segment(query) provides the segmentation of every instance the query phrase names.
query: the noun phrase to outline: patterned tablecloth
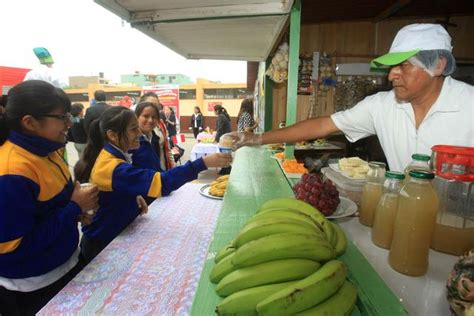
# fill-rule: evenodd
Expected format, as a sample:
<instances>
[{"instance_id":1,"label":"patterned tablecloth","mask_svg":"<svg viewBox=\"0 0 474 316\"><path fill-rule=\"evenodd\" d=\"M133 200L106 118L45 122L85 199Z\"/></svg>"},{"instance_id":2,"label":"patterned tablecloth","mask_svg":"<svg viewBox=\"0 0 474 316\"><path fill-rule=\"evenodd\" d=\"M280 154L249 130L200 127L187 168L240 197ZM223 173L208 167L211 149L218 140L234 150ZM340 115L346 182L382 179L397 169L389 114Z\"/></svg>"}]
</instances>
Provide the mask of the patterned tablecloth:
<instances>
[{"instance_id":1,"label":"patterned tablecloth","mask_svg":"<svg viewBox=\"0 0 474 316\"><path fill-rule=\"evenodd\" d=\"M167 197L161 198L151 204L147 216L139 217L110 244L77 276L40 311L40 315L55 315L62 314L77 315L81 314L130 315L188 315L214 230L217 216L221 207L221 201L210 199L199 194L199 189L203 184L187 184Z\"/></svg>"}]
</instances>

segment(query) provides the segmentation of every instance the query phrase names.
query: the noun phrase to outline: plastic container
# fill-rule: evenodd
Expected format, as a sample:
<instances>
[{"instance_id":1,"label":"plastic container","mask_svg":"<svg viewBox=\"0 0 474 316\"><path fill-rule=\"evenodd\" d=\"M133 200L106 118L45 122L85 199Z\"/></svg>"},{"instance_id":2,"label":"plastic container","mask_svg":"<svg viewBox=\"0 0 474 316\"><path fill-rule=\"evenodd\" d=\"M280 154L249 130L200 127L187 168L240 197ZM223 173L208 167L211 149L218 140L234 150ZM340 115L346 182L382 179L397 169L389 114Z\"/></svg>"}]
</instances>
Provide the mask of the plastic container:
<instances>
[{"instance_id":1,"label":"plastic container","mask_svg":"<svg viewBox=\"0 0 474 316\"><path fill-rule=\"evenodd\" d=\"M430 182L434 177L433 173L420 170L412 170L410 173L410 180L407 184L403 186L400 192L392 243L389 254L389 264L395 270L403 274L411 276L420 276L425 274L428 268L428 259L430 244L436 221L439 204L437 194Z\"/></svg>"},{"instance_id":2,"label":"plastic container","mask_svg":"<svg viewBox=\"0 0 474 316\"><path fill-rule=\"evenodd\" d=\"M435 172L437 175L433 184L440 198L440 204L436 223L431 243L431 248L438 251L456 255L460 255L474 246L474 148L468 147L463 147L438 145L433 147L433 152Z\"/></svg>"},{"instance_id":3,"label":"plastic container","mask_svg":"<svg viewBox=\"0 0 474 316\"><path fill-rule=\"evenodd\" d=\"M361 204L359 214L359 222L364 225L372 227L374 219L375 210L382 194L383 183L385 178L386 167L385 163L379 162L369 162L369 170L367 174L367 181L363 188L361 200Z\"/></svg>"},{"instance_id":4,"label":"plastic container","mask_svg":"<svg viewBox=\"0 0 474 316\"><path fill-rule=\"evenodd\" d=\"M363 187L366 181L355 180L351 180L334 170L328 167L324 167L321 171L324 176L329 179L334 183L340 194L340 196L346 197L348 198L357 204L360 205Z\"/></svg>"},{"instance_id":5,"label":"plastic container","mask_svg":"<svg viewBox=\"0 0 474 316\"><path fill-rule=\"evenodd\" d=\"M395 220L397 212L399 193L402 186L405 176L403 173L391 171L387 171L385 174L385 180L383 186L383 193L377 206L375 213L374 221L372 229L372 240L374 244L381 248L390 249L392 241Z\"/></svg>"}]
</instances>

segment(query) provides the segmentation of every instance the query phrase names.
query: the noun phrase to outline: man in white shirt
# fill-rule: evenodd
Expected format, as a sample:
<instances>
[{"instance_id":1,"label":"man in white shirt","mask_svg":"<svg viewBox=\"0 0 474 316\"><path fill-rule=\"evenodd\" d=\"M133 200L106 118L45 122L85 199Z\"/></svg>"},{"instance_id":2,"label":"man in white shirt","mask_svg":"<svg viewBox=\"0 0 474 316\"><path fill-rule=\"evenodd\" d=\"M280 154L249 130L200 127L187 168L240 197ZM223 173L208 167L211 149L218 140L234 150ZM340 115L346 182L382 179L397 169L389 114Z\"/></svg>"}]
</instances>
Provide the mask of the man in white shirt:
<instances>
[{"instance_id":1,"label":"man in white shirt","mask_svg":"<svg viewBox=\"0 0 474 316\"><path fill-rule=\"evenodd\" d=\"M37 47L33 49L35 54L38 58L40 62L40 65L29 71L25 76L24 81L31 80L40 80L48 82L52 84L57 87L62 89L67 86L67 83L64 81L53 67L54 62L52 56L46 48L41 47Z\"/></svg>"},{"instance_id":2,"label":"man in white shirt","mask_svg":"<svg viewBox=\"0 0 474 316\"><path fill-rule=\"evenodd\" d=\"M381 92L366 98L348 110L336 113L330 116L303 121L283 129L275 130L259 135L244 133L231 133L235 140L235 147L282 142L291 143L304 140L320 138L342 130L349 141L354 142L362 138L377 134L391 170L402 171L410 163L412 153L431 154L431 147L438 144L474 147L474 87L449 77L455 71L455 60L452 54L451 38L442 26L434 24L413 24L404 27L397 34L388 53L372 61L372 65L378 67L390 67L388 79L392 82L393 88L390 92Z\"/></svg>"}]
</instances>

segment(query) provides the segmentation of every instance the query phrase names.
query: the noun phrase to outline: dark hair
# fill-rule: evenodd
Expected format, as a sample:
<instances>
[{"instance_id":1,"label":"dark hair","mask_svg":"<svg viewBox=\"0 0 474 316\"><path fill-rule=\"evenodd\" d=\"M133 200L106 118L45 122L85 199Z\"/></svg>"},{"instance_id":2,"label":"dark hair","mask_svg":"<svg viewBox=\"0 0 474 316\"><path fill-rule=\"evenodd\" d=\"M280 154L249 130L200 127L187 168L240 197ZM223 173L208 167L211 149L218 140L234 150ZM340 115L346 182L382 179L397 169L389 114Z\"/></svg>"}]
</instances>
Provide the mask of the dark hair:
<instances>
[{"instance_id":1,"label":"dark hair","mask_svg":"<svg viewBox=\"0 0 474 316\"><path fill-rule=\"evenodd\" d=\"M111 130L118 134L119 142L127 139L127 128L131 120L135 115L132 111L127 108L120 106L114 106L116 107L111 107L104 111L100 118L95 120L91 123L86 147L81 158L77 163L74 168L75 179L81 183L89 181L90 175L95 162L107 139L106 131Z\"/></svg>"},{"instance_id":2,"label":"dark hair","mask_svg":"<svg viewBox=\"0 0 474 316\"><path fill-rule=\"evenodd\" d=\"M214 111L217 112L218 115L222 114L225 115L228 120L230 120L230 117L225 108L221 105L215 105L214 107Z\"/></svg>"},{"instance_id":3,"label":"dark hair","mask_svg":"<svg viewBox=\"0 0 474 316\"><path fill-rule=\"evenodd\" d=\"M198 110L198 113L201 113L201 111L199 107L197 106L196 106L193 108Z\"/></svg>"},{"instance_id":4,"label":"dark hair","mask_svg":"<svg viewBox=\"0 0 474 316\"><path fill-rule=\"evenodd\" d=\"M237 120L238 122L242 114L246 112L250 114L251 117L255 116L254 115L253 101L250 99L246 99L242 100L240 109L237 118Z\"/></svg>"},{"instance_id":5,"label":"dark hair","mask_svg":"<svg viewBox=\"0 0 474 316\"><path fill-rule=\"evenodd\" d=\"M10 130L21 132L22 128L21 121L24 116L29 115L36 117L41 117L42 115L49 114L58 109L62 109L66 112L69 112L71 108L71 101L63 90L54 86L46 81L36 80L28 80L17 85L9 90L5 113L2 116L0 113L0 145L6 141Z\"/></svg>"},{"instance_id":6,"label":"dark hair","mask_svg":"<svg viewBox=\"0 0 474 316\"><path fill-rule=\"evenodd\" d=\"M73 103L71 107L71 115L74 117L78 117L80 114L84 109L84 105L81 103Z\"/></svg>"},{"instance_id":7,"label":"dark hair","mask_svg":"<svg viewBox=\"0 0 474 316\"><path fill-rule=\"evenodd\" d=\"M135 113L137 117L138 118L146 107L152 107L156 112L158 120L160 117L160 111L159 107L155 104L151 102L148 102L144 101L146 102L141 102L136 106Z\"/></svg>"},{"instance_id":8,"label":"dark hair","mask_svg":"<svg viewBox=\"0 0 474 316\"><path fill-rule=\"evenodd\" d=\"M153 97L157 99L158 101L159 99L158 95L155 92L149 91L145 93L140 97L139 103L140 103L144 100L149 97Z\"/></svg>"},{"instance_id":9,"label":"dark hair","mask_svg":"<svg viewBox=\"0 0 474 316\"><path fill-rule=\"evenodd\" d=\"M99 102L105 102L106 100L106 95L105 91L101 90L98 90L94 92L94 99Z\"/></svg>"}]
</instances>

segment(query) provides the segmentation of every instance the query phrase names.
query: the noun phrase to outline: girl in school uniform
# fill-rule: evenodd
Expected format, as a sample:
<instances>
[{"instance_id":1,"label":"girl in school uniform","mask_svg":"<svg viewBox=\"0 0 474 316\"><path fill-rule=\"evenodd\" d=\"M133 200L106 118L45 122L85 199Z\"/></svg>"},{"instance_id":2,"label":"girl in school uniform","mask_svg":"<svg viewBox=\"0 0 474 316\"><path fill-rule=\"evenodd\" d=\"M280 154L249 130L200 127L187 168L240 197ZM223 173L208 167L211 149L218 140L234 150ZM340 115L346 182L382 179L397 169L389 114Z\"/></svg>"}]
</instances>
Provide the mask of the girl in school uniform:
<instances>
[{"instance_id":1,"label":"girl in school uniform","mask_svg":"<svg viewBox=\"0 0 474 316\"><path fill-rule=\"evenodd\" d=\"M107 109L98 120L93 122L90 129L90 137L82 158L75 167L76 178L83 182L91 182L99 186L99 207L92 223L82 227L83 235L81 242L81 252L87 261L91 260L111 241L139 215L147 212L147 205L143 197L154 198L168 195L186 183L197 178L198 173L210 167L219 167L228 166L233 158L228 154L214 154L174 168L168 171L162 172L147 168L139 168L132 165L132 159L128 151L139 148L141 133L136 115L129 109L119 106Z\"/></svg>"},{"instance_id":2,"label":"girl in school uniform","mask_svg":"<svg viewBox=\"0 0 474 316\"><path fill-rule=\"evenodd\" d=\"M58 151L64 148L68 130L72 124L70 112L71 102L63 91L44 81L32 80L18 84L9 91L5 114L0 114L0 315L33 315L38 311L80 271L78 240L79 242L78 221L87 216L87 211L97 207L98 191L96 187L85 191L80 189L79 183L73 184L67 165Z\"/></svg>"}]
</instances>

